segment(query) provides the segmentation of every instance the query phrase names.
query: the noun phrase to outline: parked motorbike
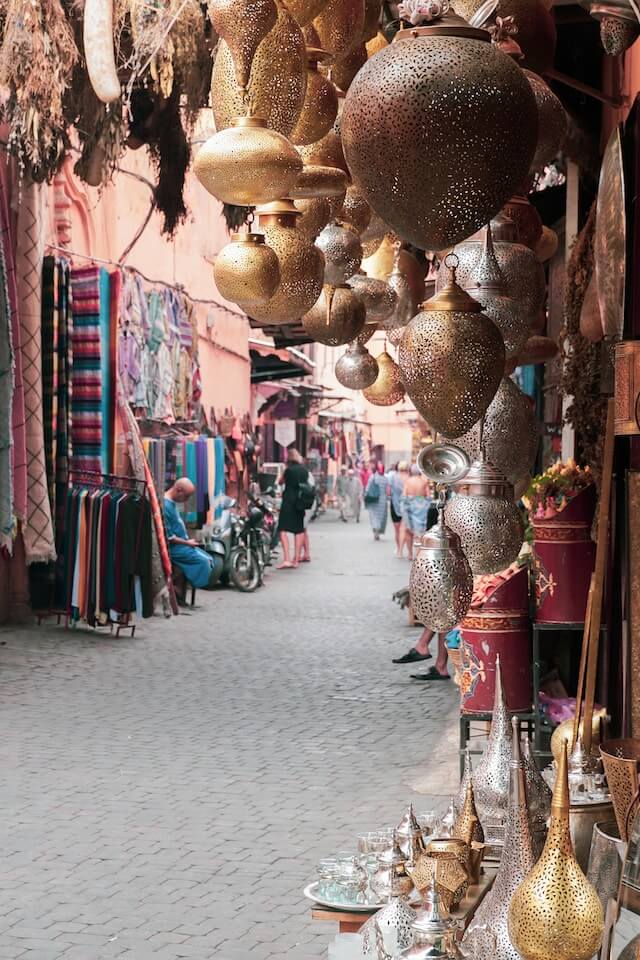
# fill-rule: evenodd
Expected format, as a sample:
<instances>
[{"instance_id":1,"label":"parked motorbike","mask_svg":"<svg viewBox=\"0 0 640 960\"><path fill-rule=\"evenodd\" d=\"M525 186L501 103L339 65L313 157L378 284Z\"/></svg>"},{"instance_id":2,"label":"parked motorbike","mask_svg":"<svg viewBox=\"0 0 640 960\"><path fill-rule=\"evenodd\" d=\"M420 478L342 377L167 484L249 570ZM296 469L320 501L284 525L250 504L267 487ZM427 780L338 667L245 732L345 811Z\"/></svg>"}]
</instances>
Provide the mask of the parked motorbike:
<instances>
[{"instance_id":1,"label":"parked motorbike","mask_svg":"<svg viewBox=\"0 0 640 960\"><path fill-rule=\"evenodd\" d=\"M262 524L263 512L251 504L246 515L237 514L232 511L237 502L232 498L224 497L222 515L213 527L211 539L207 545L207 549L221 558L224 563L220 579L222 583L231 583L243 592L253 592L262 582L264 566L259 531Z\"/></svg>"}]
</instances>

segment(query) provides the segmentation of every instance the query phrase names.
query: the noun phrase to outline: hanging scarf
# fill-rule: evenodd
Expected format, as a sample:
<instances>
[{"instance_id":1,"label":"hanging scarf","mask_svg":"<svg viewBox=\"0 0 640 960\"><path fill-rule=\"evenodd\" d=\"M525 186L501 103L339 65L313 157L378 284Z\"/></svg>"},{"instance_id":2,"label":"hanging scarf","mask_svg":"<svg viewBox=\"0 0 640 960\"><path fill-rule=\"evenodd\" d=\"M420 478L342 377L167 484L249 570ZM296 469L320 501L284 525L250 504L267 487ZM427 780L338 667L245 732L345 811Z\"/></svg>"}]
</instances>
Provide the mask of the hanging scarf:
<instances>
[{"instance_id":1,"label":"hanging scarf","mask_svg":"<svg viewBox=\"0 0 640 960\"><path fill-rule=\"evenodd\" d=\"M11 330L11 306L8 292L6 267L2 244L0 242L0 549L11 553L13 538L13 497L12 474L12 435L11 408L14 385L14 357Z\"/></svg>"},{"instance_id":2,"label":"hanging scarf","mask_svg":"<svg viewBox=\"0 0 640 960\"><path fill-rule=\"evenodd\" d=\"M72 343L73 363L72 421L73 469L102 473L102 427L101 414L102 392L100 320L100 269L92 265L71 270L71 279L73 298L73 328Z\"/></svg>"},{"instance_id":3,"label":"hanging scarf","mask_svg":"<svg viewBox=\"0 0 640 960\"><path fill-rule=\"evenodd\" d=\"M43 264L42 285L41 355L42 369L42 401L45 465L50 504L53 513L55 501L56 445L57 437L58 387L59 311L58 298L59 288L58 265L54 257L45 257Z\"/></svg>"}]
</instances>

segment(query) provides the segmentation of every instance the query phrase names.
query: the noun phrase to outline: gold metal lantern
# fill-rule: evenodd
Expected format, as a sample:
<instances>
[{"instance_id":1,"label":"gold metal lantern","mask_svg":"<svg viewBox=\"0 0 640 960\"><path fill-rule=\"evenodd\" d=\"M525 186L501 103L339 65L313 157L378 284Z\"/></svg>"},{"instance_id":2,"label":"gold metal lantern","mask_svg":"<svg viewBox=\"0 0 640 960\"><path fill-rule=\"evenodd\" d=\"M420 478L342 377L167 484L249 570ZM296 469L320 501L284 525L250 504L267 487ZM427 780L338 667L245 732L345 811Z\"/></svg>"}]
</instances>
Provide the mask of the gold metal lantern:
<instances>
[{"instance_id":1,"label":"gold metal lantern","mask_svg":"<svg viewBox=\"0 0 640 960\"><path fill-rule=\"evenodd\" d=\"M275 25L259 44L253 58L247 91L251 113L264 119L269 129L289 136L299 117L304 103L307 79L307 63L305 43L301 29L285 7L276 0L278 15ZM232 52L223 39L218 45L211 81L211 101L216 129L220 131L232 125L236 117L244 115L246 111L245 97L237 83Z\"/></svg>"},{"instance_id":2,"label":"gold metal lantern","mask_svg":"<svg viewBox=\"0 0 640 960\"><path fill-rule=\"evenodd\" d=\"M335 58L340 58L346 55L363 34L365 18L365 7L364 0L330 0L312 22L319 38L321 47L326 50Z\"/></svg>"},{"instance_id":3,"label":"gold metal lantern","mask_svg":"<svg viewBox=\"0 0 640 960\"><path fill-rule=\"evenodd\" d=\"M370 403L377 406L391 406L402 401L405 395L405 390L400 369L385 349L377 358L378 370L377 378L371 386L364 389L363 394L366 400Z\"/></svg>"},{"instance_id":4,"label":"gold metal lantern","mask_svg":"<svg viewBox=\"0 0 640 960\"><path fill-rule=\"evenodd\" d=\"M449 280L446 286L430 300L422 304L420 311L407 325L399 347L399 361L407 391L419 412L434 429L446 436L456 438L471 428L484 413L495 394L504 370L505 350L501 334L493 321L482 313L480 304L456 284L455 258L447 258L451 263Z\"/></svg>"},{"instance_id":5,"label":"gold metal lantern","mask_svg":"<svg viewBox=\"0 0 640 960\"><path fill-rule=\"evenodd\" d=\"M401 247L398 240L392 271L387 281L390 288L394 291L396 298L395 306L391 315L382 321L383 328L388 331L389 338L395 346L400 340L406 326L416 313L418 309L418 302L415 300L413 290L406 273L401 267L400 260Z\"/></svg>"},{"instance_id":6,"label":"gold metal lantern","mask_svg":"<svg viewBox=\"0 0 640 960\"><path fill-rule=\"evenodd\" d=\"M365 44L361 43L352 48L347 54L339 59L335 60L331 67L331 79L342 92L346 92L349 88L355 76L367 59L367 50Z\"/></svg>"},{"instance_id":7,"label":"gold metal lantern","mask_svg":"<svg viewBox=\"0 0 640 960\"><path fill-rule=\"evenodd\" d=\"M344 355L337 360L335 367L336 378L341 385L351 390L363 390L371 385L376 381L378 374L378 363L371 355L363 344L357 340L350 344Z\"/></svg>"},{"instance_id":8,"label":"gold metal lantern","mask_svg":"<svg viewBox=\"0 0 640 960\"><path fill-rule=\"evenodd\" d=\"M343 204L337 219L341 222L347 225L361 236L366 230L370 223L372 215L371 209L357 187L354 185L350 185L347 190Z\"/></svg>"},{"instance_id":9,"label":"gold metal lantern","mask_svg":"<svg viewBox=\"0 0 640 960\"><path fill-rule=\"evenodd\" d=\"M303 27L310 23L321 11L326 6L327 0L287 0L287 9L299 25Z\"/></svg>"},{"instance_id":10,"label":"gold metal lantern","mask_svg":"<svg viewBox=\"0 0 640 960\"><path fill-rule=\"evenodd\" d=\"M508 919L509 935L515 947L524 960L590 960L600 949L604 923L602 906L596 891L586 878L575 857L569 828L569 813L570 809L566 745L563 745L558 766L558 773L551 806L551 818L548 836L540 859L512 897Z\"/></svg>"},{"instance_id":11,"label":"gold metal lantern","mask_svg":"<svg viewBox=\"0 0 640 960\"><path fill-rule=\"evenodd\" d=\"M365 309L361 299L346 285L333 286L325 285L319 298L309 312L301 319L305 330L315 341L331 346L338 346L352 342L365 325Z\"/></svg>"},{"instance_id":12,"label":"gold metal lantern","mask_svg":"<svg viewBox=\"0 0 640 960\"><path fill-rule=\"evenodd\" d=\"M389 318L395 309L397 300L395 292L386 281L374 279L361 272L352 275L348 282L352 289L362 298L366 310L367 324L379 324Z\"/></svg>"},{"instance_id":13,"label":"gold metal lantern","mask_svg":"<svg viewBox=\"0 0 640 960\"><path fill-rule=\"evenodd\" d=\"M518 29L516 38L523 54L522 66L543 74L553 67L556 44L556 29L554 17L546 0L500 0L499 4L486 5L483 0L454 0L453 4L457 13L467 20L479 14L483 26L488 26L489 19L513 17ZM481 7L489 12L482 18Z\"/></svg>"},{"instance_id":14,"label":"gold metal lantern","mask_svg":"<svg viewBox=\"0 0 640 960\"><path fill-rule=\"evenodd\" d=\"M333 83L318 70L318 63L325 55L324 51L310 46L307 50L308 68L306 90L303 106L299 117L290 135L292 143L301 145L315 143L331 130L336 119L338 108L338 99L336 89Z\"/></svg>"},{"instance_id":15,"label":"gold metal lantern","mask_svg":"<svg viewBox=\"0 0 640 960\"><path fill-rule=\"evenodd\" d=\"M378 326L375 322L370 324L366 323L362 331L356 339L359 343L363 345L367 344L378 330Z\"/></svg>"},{"instance_id":16,"label":"gold metal lantern","mask_svg":"<svg viewBox=\"0 0 640 960\"><path fill-rule=\"evenodd\" d=\"M233 234L230 242L219 252L214 264L214 278L218 291L228 300L242 304L264 303L270 299L276 291L280 280L280 270L278 258L275 253L266 243L263 235L249 232Z\"/></svg>"},{"instance_id":17,"label":"gold metal lantern","mask_svg":"<svg viewBox=\"0 0 640 960\"><path fill-rule=\"evenodd\" d=\"M286 137L266 127L265 121L260 117L237 117L232 126L218 132L208 139L198 152L194 162L194 172L205 189L223 203L251 206L270 202L288 194L302 170L302 162L298 153Z\"/></svg>"},{"instance_id":18,"label":"gold metal lantern","mask_svg":"<svg viewBox=\"0 0 640 960\"><path fill-rule=\"evenodd\" d=\"M298 229L306 236L310 239L314 241L330 220L331 213L329 203L326 198L317 197L308 199L296 199L293 203L301 215L297 225Z\"/></svg>"},{"instance_id":19,"label":"gold metal lantern","mask_svg":"<svg viewBox=\"0 0 640 960\"><path fill-rule=\"evenodd\" d=\"M480 843L484 843L484 832L482 828L476 807L472 781L469 779L466 789L464 802L461 809L456 818L452 831L452 837L463 840L470 846L472 842Z\"/></svg>"},{"instance_id":20,"label":"gold metal lantern","mask_svg":"<svg viewBox=\"0 0 640 960\"><path fill-rule=\"evenodd\" d=\"M336 198L341 207L347 189L348 179L344 171L338 168L305 163L294 185L289 192L291 198L295 200L319 198L328 200L331 206L331 201ZM334 216L330 209L331 219Z\"/></svg>"},{"instance_id":21,"label":"gold metal lantern","mask_svg":"<svg viewBox=\"0 0 640 960\"><path fill-rule=\"evenodd\" d=\"M539 213L523 193L516 193L503 207L502 212L505 216L513 220L517 227L519 242L534 250L542 235L542 221Z\"/></svg>"},{"instance_id":22,"label":"gold metal lantern","mask_svg":"<svg viewBox=\"0 0 640 960\"><path fill-rule=\"evenodd\" d=\"M376 54L360 69L347 94L341 121L342 140L351 175L373 209L402 238L423 249L439 250L463 240L493 217L527 175L534 154L537 136L537 110L529 82L511 58L489 43L490 35L451 15L427 25L397 32L394 42ZM518 137L504 137L504 130L518 129ZM429 176L425 176L424 158L429 157Z\"/></svg>"},{"instance_id":23,"label":"gold metal lantern","mask_svg":"<svg viewBox=\"0 0 640 960\"><path fill-rule=\"evenodd\" d=\"M211 21L220 38L227 43L234 64L236 81L241 91L245 91L248 85L252 62L259 44L275 25L277 20L277 8L274 0L212 0L208 8Z\"/></svg>"},{"instance_id":24,"label":"gold metal lantern","mask_svg":"<svg viewBox=\"0 0 640 960\"><path fill-rule=\"evenodd\" d=\"M336 132L335 127L318 141L310 145L300 146L299 151L305 164L314 166L335 167L344 171L350 177L349 170L344 156L341 139Z\"/></svg>"},{"instance_id":25,"label":"gold metal lantern","mask_svg":"<svg viewBox=\"0 0 640 960\"><path fill-rule=\"evenodd\" d=\"M559 244L558 234L551 228L543 225L542 234L535 247L535 253L538 259L543 263L549 260L556 254Z\"/></svg>"},{"instance_id":26,"label":"gold metal lantern","mask_svg":"<svg viewBox=\"0 0 640 960\"><path fill-rule=\"evenodd\" d=\"M327 225L319 235L316 241L316 246L323 252L325 263L325 284L336 286L346 283L359 269L362 257L362 247L357 233L349 228L334 222Z\"/></svg>"},{"instance_id":27,"label":"gold metal lantern","mask_svg":"<svg viewBox=\"0 0 640 960\"><path fill-rule=\"evenodd\" d=\"M414 302L418 304L429 297L425 295L425 276L424 269L413 254L403 248L397 253L398 238L388 233L388 228L386 228L386 234L383 238L382 242L374 253L363 261L362 268L368 276L378 279L387 281L393 271L397 258L399 268L405 276L412 291ZM370 227L361 238L366 241ZM378 216L374 213L372 223Z\"/></svg>"},{"instance_id":28,"label":"gold metal lantern","mask_svg":"<svg viewBox=\"0 0 640 960\"><path fill-rule=\"evenodd\" d=\"M531 167L532 171L540 171L555 158L559 151L566 134L567 124L566 112L560 100L543 79L532 71L524 70L525 74L530 83L535 98L538 114L538 141Z\"/></svg>"},{"instance_id":29,"label":"gold metal lantern","mask_svg":"<svg viewBox=\"0 0 640 960\"><path fill-rule=\"evenodd\" d=\"M281 324L297 320L312 308L323 290L324 260L322 253L304 234L297 230L296 221L300 215L289 199L258 207L256 211L266 242L276 253L280 268L280 283L273 297L263 304L252 305L247 311L252 318L265 324Z\"/></svg>"}]
</instances>

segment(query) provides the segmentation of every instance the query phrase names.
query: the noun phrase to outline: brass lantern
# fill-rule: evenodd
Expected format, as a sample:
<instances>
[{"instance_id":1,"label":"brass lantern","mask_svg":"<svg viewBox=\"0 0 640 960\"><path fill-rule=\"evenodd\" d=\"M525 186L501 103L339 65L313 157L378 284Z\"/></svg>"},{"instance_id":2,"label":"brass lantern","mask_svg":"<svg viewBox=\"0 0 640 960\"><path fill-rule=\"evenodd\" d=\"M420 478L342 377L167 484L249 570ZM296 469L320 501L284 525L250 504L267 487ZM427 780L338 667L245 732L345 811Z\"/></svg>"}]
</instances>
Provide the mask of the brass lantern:
<instances>
[{"instance_id":1,"label":"brass lantern","mask_svg":"<svg viewBox=\"0 0 640 960\"><path fill-rule=\"evenodd\" d=\"M504 694L499 655L496 659L494 699L490 732L484 753L473 774L474 795L487 843L500 847L503 845L507 817L512 747L512 734L507 706Z\"/></svg>"},{"instance_id":2,"label":"brass lantern","mask_svg":"<svg viewBox=\"0 0 640 960\"><path fill-rule=\"evenodd\" d=\"M207 191L224 203L246 206L270 202L286 195L297 179L302 170L302 162L299 155L287 138L273 130L268 129L263 119L251 116L236 118L232 127L217 132L201 147L194 161L194 172Z\"/></svg>"},{"instance_id":3,"label":"brass lantern","mask_svg":"<svg viewBox=\"0 0 640 960\"><path fill-rule=\"evenodd\" d=\"M542 235L536 245L535 250L536 255L539 260L544 263L554 257L557 251L559 244L558 234L553 229L543 225Z\"/></svg>"},{"instance_id":4,"label":"brass lantern","mask_svg":"<svg viewBox=\"0 0 640 960\"><path fill-rule=\"evenodd\" d=\"M534 158L531 167L532 171L540 171L555 158L559 151L566 133L567 122L564 107L559 99L543 79L529 70L524 70L528 79L535 97L538 114L538 141Z\"/></svg>"},{"instance_id":5,"label":"brass lantern","mask_svg":"<svg viewBox=\"0 0 640 960\"><path fill-rule=\"evenodd\" d=\"M406 274L400 266L400 256L401 248L398 240L392 272L386 282L396 295L396 301L393 313L382 322L383 327L388 331L389 338L394 345L399 343L406 326L418 310L418 304L414 298L412 287Z\"/></svg>"},{"instance_id":6,"label":"brass lantern","mask_svg":"<svg viewBox=\"0 0 640 960\"><path fill-rule=\"evenodd\" d=\"M521 193L516 193L501 210L504 215L514 221L518 232L519 242L534 250L542 235L542 221L540 215L536 209L530 202L527 196Z\"/></svg>"},{"instance_id":7,"label":"brass lantern","mask_svg":"<svg viewBox=\"0 0 640 960\"><path fill-rule=\"evenodd\" d=\"M453 438L462 435L478 421L494 397L504 370L505 350L501 334L493 321L482 313L480 304L457 285L455 268L451 267L449 282L444 289L422 305L421 310L406 327L399 349L399 361L407 391L419 412L436 431Z\"/></svg>"},{"instance_id":8,"label":"brass lantern","mask_svg":"<svg viewBox=\"0 0 640 960\"><path fill-rule=\"evenodd\" d=\"M280 280L280 269L278 259L275 253L265 242L263 235L249 232L233 234L230 242L219 252L214 264L214 278L218 291L228 300L242 304L264 303L270 299L276 291Z\"/></svg>"},{"instance_id":9,"label":"brass lantern","mask_svg":"<svg viewBox=\"0 0 640 960\"><path fill-rule=\"evenodd\" d=\"M259 44L254 56L247 90L251 111L256 116L263 117L268 127L288 137L301 114L305 96L307 79L307 64L305 44L301 29L284 6L276 1L278 16L275 25ZM220 131L232 125L235 118L246 113L245 97L236 80L233 58L228 45L223 39L218 45L211 81L211 103L216 129Z\"/></svg>"},{"instance_id":10,"label":"brass lantern","mask_svg":"<svg viewBox=\"0 0 640 960\"><path fill-rule=\"evenodd\" d=\"M473 461L467 476L452 486L452 495L445 508L445 518L447 523L460 537L462 545L474 575L491 574L504 570L517 559L524 540L524 525L522 517L514 498L514 488L504 475L484 460Z\"/></svg>"},{"instance_id":11,"label":"brass lantern","mask_svg":"<svg viewBox=\"0 0 640 960\"><path fill-rule=\"evenodd\" d=\"M255 53L260 43L277 22L277 8L274 0L213 0L209 5L209 15L212 23L220 38L226 42L234 64L236 81L241 91L245 91L248 84L251 67Z\"/></svg>"},{"instance_id":12,"label":"brass lantern","mask_svg":"<svg viewBox=\"0 0 640 960\"><path fill-rule=\"evenodd\" d=\"M346 92L349 88L354 78L357 73L367 60L367 50L365 44L361 43L352 48L347 54L334 62L331 67L331 79L342 92Z\"/></svg>"},{"instance_id":13,"label":"brass lantern","mask_svg":"<svg viewBox=\"0 0 640 960\"><path fill-rule=\"evenodd\" d=\"M315 341L331 346L337 346L350 343L363 328L365 320L365 308L360 298L346 285L334 286L325 285L319 298L309 312L301 319L305 330Z\"/></svg>"},{"instance_id":14,"label":"brass lantern","mask_svg":"<svg viewBox=\"0 0 640 960\"><path fill-rule=\"evenodd\" d=\"M507 54L491 45L489 32L473 28L452 14L429 25L398 31L393 43L376 54L360 69L347 94L341 121L341 135L352 178L374 210L402 238L423 249L439 250L465 239L496 213L527 175L535 150L537 135L537 111L531 87L520 69ZM518 129L518 136L504 137L504 130ZM425 177L425 157L429 157L429 174Z\"/></svg>"},{"instance_id":15,"label":"brass lantern","mask_svg":"<svg viewBox=\"0 0 640 960\"><path fill-rule=\"evenodd\" d=\"M297 320L313 306L322 292L324 269L324 259L320 250L296 228L296 221L300 215L291 201L285 200L258 207L256 211L266 242L276 253L280 268L280 283L274 295L264 304L252 305L247 311L253 319L264 324L281 324Z\"/></svg>"},{"instance_id":16,"label":"brass lantern","mask_svg":"<svg viewBox=\"0 0 640 960\"><path fill-rule=\"evenodd\" d=\"M413 254L404 249L397 250L398 238L387 232L377 250L362 262L362 268L367 275L376 279L387 280L393 271L396 258L400 269L405 276L411 288L414 301L417 305L430 297L425 290L424 269ZM369 231L364 231L363 240L367 237ZM374 213L374 218L378 217Z\"/></svg>"},{"instance_id":17,"label":"brass lantern","mask_svg":"<svg viewBox=\"0 0 640 960\"><path fill-rule=\"evenodd\" d=\"M322 231L317 238L316 245L322 251L325 261L325 283L334 286L346 283L360 267L362 256L362 247L357 233L347 227L335 223L330 223Z\"/></svg>"},{"instance_id":18,"label":"brass lantern","mask_svg":"<svg viewBox=\"0 0 640 960\"><path fill-rule=\"evenodd\" d=\"M378 377L378 363L367 350L363 344L357 340L350 344L344 355L336 362L335 369L336 378L341 385L351 390L362 390L372 385Z\"/></svg>"},{"instance_id":19,"label":"brass lantern","mask_svg":"<svg viewBox=\"0 0 640 960\"><path fill-rule=\"evenodd\" d=\"M542 74L553 68L556 43L556 32L555 19L549 8L552 5L545 0L500 0L499 4L488 5L482 0L454 0L453 4L457 13L468 21L479 13L483 27L494 13L502 18L513 17L518 28L517 41L525 57L521 65ZM488 9L488 13L482 18L481 8Z\"/></svg>"},{"instance_id":20,"label":"brass lantern","mask_svg":"<svg viewBox=\"0 0 640 960\"><path fill-rule=\"evenodd\" d=\"M338 107L338 99L334 84L318 71L318 62L325 55L323 50L311 47L307 50L308 68L306 92L301 113L290 135L292 142L299 145L315 143L331 130L336 119Z\"/></svg>"},{"instance_id":21,"label":"brass lantern","mask_svg":"<svg viewBox=\"0 0 640 960\"><path fill-rule=\"evenodd\" d=\"M330 220L330 209L328 200L325 198L318 197L307 199L296 199L293 203L301 215L297 225L298 229L310 239L314 241Z\"/></svg>"},{"instance_id":22,"label":"brass lantern","mask_svg":"<svg viewBox=\"0 0 640 960\"><path fill-rule=\"evenodd\" d=\"M363 345L367 344L378 330L378 326L375 322L370 324L366 323L362 331L357 338L357 342Z\"/></svg>"},{"instance_id":23,"label":"brass lantern","mask_svg":"<svg viewBox=\"0 0 640 960\"><path fill-rule=\"evenodd\" d=\"M312 144L300 147L300 153L305 164L316 166L335 167L343 170L349 178L349 170L344 156L341 139L335 129L335 123L333 128L318 141Z\"/></svg>"},{"instance_id":24,"label":"brass lantern","mask_svg":"<svg viewBox=\"0 0 640 960\"><path fill-rule=\"evenodd\" d=\"M347 176L344 171L336 167L330 167L311 164L305 164L294 185L289 191L290 197L296 200L301 199L324 198L330 201L334 198L338 198L340 206L343 201L348 183Z\"/></svg>"},{"instance_id":25,"label":"brass lantern","mask_svg":"<svg viewBox=\"0 0 640 960\"><path fill-rule=\"evenodd\" d=\"M468 611L473 591L473 574L462 548L459 536L444 523L443 504L439 504L438 523L425 533L417 545L417 551L411 567L409 587L412 607L419 621L435 632L447 632L459 623Z\"/></svg>"},{"instance_id":26,"label":"brass lantern","mask_svg":"<svg viewBox=\"0 0 640 960\"><path fill-rule=\"evenodd\" d=\"M603 0L603 2L590 3L590 15L600 21L600 33L602 45L606 53L612 56L622 55L636 40L640 32L640 26L635 5L627 0Z\"/></svg>"},{"instance_id":27,"label":"brass lantern","mask_svg":"<svg viewBox=\"0 0 640 960\"><path fill-rule=\"evenodd\" d=\"M377 358L378 370L377 378L371 386L364 389L363 394L366 400L370 403L377 406L391 406L403 400L405 395L405 391L400 370L398 366L385 349Z\"/></svg>"},{"instance_id":28,"label":"brass lantern","mask_svg":"<svg viewBox=\"0 0 640 960\"><path fill-rule=\"evenodd\" d=\"M371 209L358 189L355 185L350 185L347 190L343 204L337 219L341 222L347 225L361 236L366 230L370 223L372 215Z\"/></svg>"},{"instance_id":29,"label":"brass lantern","mask_svg":"<svg viewBox=\"0 0 640 960\"><path fill-rule=\"evenodd\" d=\"M395 309L397 298L394 290L384 281L369 277L361 272L357 272L347 281L351 287L363 300L366 310L367 324L379 324L389 318Z\"/></svg>"},{"instance_id":30,"label":"brass lantern","mask_svg":"<svg viewBox=\"0 0 640 960\"><path fill-rule=\"evenodd\" d=\"M319 14L326 4L328 0L287 0L287 8L292 16L301 27L303 27L310 23Z\"/></svg>"},{"instance_id":31,"label":"brass lantern","mask_svg":"<svg viewBox=\"0 0 640 960\"><path fill-rule=\"evenodd\" d=\"M363 34L365 15L365 9L364 0L329 0L320 13L313 21L313 26L319 38L322 49L327 50L335 59L345 56Z\"/></svg>"}]
</instances>

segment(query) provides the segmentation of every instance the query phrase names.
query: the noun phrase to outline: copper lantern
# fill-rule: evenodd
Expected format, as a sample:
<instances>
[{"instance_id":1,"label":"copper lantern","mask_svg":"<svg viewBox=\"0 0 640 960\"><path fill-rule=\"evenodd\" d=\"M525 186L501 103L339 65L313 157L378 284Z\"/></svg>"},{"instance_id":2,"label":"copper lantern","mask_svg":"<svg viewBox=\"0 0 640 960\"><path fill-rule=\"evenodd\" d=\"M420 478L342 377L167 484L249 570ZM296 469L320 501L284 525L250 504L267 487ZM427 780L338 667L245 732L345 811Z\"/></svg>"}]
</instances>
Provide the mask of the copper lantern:
<instances>
[{"instance_id":1,"label":"copper lantern","mask_svg":"<svg viewBox=\"0 0 640 960\"><path fill-rule=\"evenodd\" d=\"M352 341L363 328L365 320L365 308L360 298L346 285L338 286L325 285L319 298L309 312L304 315L302 322L306 332L316 341L331 346L343 345Z\"/></svg>"},{"instance_id":2,"label":"copper lantern","mask_svg":"<svg viewBox=\"0 0 640 960\"><path fill-rule=\"evenodd\" d=\"M400 370L398 366L385 349L377 358L378 374L374 383L363 391L365 399L372 404L378 406L391 406L403 400L405 395L405 391Z\"/></svg>"}]
</instances>

